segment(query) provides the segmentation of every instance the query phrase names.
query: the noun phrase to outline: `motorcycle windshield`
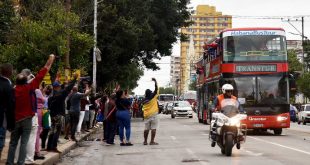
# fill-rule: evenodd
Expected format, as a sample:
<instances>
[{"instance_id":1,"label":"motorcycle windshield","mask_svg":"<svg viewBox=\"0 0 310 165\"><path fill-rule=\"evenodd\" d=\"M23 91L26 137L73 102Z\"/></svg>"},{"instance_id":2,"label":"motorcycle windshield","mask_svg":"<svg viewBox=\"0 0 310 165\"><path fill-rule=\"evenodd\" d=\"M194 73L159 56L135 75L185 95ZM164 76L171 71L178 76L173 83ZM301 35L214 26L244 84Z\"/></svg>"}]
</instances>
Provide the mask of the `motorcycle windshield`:
<instances>
[{"instance_id":1,"label":"motorcycle windshield","mask_svg":"<svg viewBox=\"0 0 310 165\"><path fill-rule=\"evenodd\" d=\"M226 116L230 118L238 114L239 114L239 102L237 100L233 99L223 99L221 102L221 112Z\"/></svg>"}]
</instances>

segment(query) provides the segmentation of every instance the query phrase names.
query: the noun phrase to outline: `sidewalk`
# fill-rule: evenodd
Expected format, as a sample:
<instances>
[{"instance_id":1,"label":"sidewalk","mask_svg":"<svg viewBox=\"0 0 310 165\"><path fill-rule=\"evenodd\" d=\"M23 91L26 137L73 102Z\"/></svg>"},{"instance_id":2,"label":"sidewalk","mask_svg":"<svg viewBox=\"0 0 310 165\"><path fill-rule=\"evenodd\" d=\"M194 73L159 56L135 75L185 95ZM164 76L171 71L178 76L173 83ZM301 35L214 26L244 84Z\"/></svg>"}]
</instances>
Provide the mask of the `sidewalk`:
<instances>
[{"instance_id":1,"label":"sidewalk","mask_svg":"<svg viewBox=\"0 0 310 165\"><path fill-rule=\"evenodd\" d=\"M60 153L56 153L52 152L42 151L41 152L45 157L45 159L43 160L36 160L34 164L37 165L52 165L58 162L62 156L66 154L77 145L77 142L64 139L64 136L60 136L58 146L58 150L62 152ZM10 132L7 131L6 139L5 142L5 146L2 152L1 160L0 161L0 165L5 164L7 158L9 146L10 136ZM78 142L83 140L85 139L93 133L94 133L98 130L103 128L99 127L98 128L94 128L89 132L83 133L79 136L76 137L76 138Z\"/></svg>"}]
</instances>

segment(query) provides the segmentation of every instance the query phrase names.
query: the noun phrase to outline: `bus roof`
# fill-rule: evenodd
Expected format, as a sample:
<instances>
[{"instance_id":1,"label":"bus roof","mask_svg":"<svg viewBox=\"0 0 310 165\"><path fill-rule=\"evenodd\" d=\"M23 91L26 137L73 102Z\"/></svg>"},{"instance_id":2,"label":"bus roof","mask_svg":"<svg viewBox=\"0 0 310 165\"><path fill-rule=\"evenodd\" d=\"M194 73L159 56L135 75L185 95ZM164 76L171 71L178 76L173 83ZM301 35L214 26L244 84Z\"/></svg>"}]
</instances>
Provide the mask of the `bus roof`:
<instances>
[{"instance_id":1,"label":"bus roof","mask_svg":"<svg viewBox=\"0 0 310 165\"><path fill-rule=\"evenodd\" d=\"M256 30L275 30L286 31L282 28L270 27L245 27L243 28L231 28L225 29L222 31L221 32L221 33L229 31L241 31Z\"/></svg>"}]
</instances>

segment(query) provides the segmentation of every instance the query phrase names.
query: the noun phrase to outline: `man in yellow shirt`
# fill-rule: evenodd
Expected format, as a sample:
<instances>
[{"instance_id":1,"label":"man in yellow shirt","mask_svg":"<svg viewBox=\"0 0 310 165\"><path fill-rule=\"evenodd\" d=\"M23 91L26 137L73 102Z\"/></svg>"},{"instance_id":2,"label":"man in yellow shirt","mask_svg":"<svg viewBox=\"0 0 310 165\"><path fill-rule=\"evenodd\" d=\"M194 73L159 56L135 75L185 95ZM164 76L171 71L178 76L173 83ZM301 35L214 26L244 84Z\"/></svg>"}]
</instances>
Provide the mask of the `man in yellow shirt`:
<instances>
[{"instance_id":1,"label":"man in yellow shirt","mask_svg":"<svg viewBox=\"0 0 310 165\"><path fill-rule=\"evenodd\" d=\"M158 145L158 143L154 141L156 134L156 130L158 126L159 119L158 118L158 113L159 111L157 99L159 95L159 92L156 79L154 78L151 80L155 82L155 89L153 93L150 89L147 89L145 92L145 98L142 103L142 109L144 117L145 124L144 137L144 143L142 144L146 145L148 144L147 142L149 131L150 129L151 131L151 138L150 145Z\"/></svg>"}]
</instances>

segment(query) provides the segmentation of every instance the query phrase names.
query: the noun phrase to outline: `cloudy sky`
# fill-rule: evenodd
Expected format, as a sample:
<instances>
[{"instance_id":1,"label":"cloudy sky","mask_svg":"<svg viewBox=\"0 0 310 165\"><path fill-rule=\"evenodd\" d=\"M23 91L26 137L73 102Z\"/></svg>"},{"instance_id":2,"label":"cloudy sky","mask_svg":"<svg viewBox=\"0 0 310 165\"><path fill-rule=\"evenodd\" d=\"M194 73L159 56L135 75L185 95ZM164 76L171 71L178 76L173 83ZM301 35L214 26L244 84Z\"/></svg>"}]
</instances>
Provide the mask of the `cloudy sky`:
<instances>
[{"instance_id":1,"label":"cloudy sky","mask_svg":"<svg viewBox=\"0 0 310 165\"><path fill-rule=\"evenodd\" d=\"M310 0L192 0L190 6L196 8L197 4L206 5L211 5L216 7L216 10L221 12L225 15L233 15L232 26L235 27L281 27L285 29L287 37L287 39L301 39L302 36L290 34L293 33L298 34L302 31L301 16L305 16L304 21L304 35L310 37ZM137 94L144 94L145 89L150 88L148 89L154 90L154 85L151 81L152 76L158 79L159 86L169 86L170 74L170 65L168 64L170 61L170 57L165 57L158 61L161 70L155 71L145 70L144 75L138 82L139 86L133 91ZM179 43L176 43L173 48L173 55L179 56L180 52L180 47ZM286 21L289 17L291 21L291 25ZM283 20L279 19L272 19L275 18L279 18L283 16Z\"/></svg>"}]
</instances>

